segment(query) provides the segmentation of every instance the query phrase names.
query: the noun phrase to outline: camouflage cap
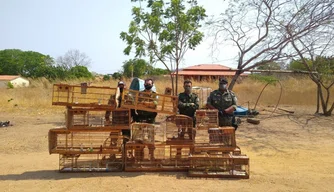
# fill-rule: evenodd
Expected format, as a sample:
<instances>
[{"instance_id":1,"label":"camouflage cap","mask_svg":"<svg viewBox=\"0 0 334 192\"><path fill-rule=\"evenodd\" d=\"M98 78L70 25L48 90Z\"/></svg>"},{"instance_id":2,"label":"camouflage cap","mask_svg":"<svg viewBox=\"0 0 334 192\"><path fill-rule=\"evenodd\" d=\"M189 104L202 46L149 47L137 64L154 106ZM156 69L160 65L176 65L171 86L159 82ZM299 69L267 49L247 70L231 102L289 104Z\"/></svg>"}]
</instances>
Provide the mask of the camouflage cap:
<instances>
[{"instance_id":1,"label":"camouflage cap","mask_svg":"<svg viewBox=\"0 0 334 192\"><path fill-rule=\"evenodd\" d=\"M225 77L221 77L223 78L220 78L219 83L227 84L228 82L228 81Z\"/></svg>"}]
</instances>

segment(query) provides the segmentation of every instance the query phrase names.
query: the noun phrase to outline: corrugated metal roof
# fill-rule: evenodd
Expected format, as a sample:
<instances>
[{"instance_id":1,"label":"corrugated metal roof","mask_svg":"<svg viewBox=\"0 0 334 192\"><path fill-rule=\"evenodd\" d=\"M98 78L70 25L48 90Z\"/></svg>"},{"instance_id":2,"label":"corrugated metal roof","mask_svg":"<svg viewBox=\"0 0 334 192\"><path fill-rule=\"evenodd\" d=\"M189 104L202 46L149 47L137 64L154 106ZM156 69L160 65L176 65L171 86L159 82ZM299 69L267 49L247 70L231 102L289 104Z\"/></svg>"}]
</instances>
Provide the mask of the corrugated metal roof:
<instances>
[{"instance_id":1,"label":"corrugated metal roof","mask_svg":"<svg viewBox=\"0 0 334 192\"><path fill-rule=\"evenodd\" d=\"M0 81L8 81L13 80L20 77L21 76L13 75L0 75Z\"/></svg>"}]
</instances>

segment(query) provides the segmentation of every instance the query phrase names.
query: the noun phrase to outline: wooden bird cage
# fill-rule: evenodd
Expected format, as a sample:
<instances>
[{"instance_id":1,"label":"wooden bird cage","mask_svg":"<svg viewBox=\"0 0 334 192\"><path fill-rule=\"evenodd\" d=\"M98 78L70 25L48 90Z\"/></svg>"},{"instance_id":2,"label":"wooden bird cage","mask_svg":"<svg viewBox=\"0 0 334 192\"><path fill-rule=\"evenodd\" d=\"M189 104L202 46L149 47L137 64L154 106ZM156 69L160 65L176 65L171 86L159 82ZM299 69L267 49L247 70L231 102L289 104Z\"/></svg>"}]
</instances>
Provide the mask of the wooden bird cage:
<instances>
[{"instance_id":1,"label":"wooden bird cage","mask_svg":"<svg viewBox=\"0 0 334 192\"><path fill-rule=\"evenodd\" d=\"M193 145L170 145L170 156L171 160L180 160L182 159L188 162L190 156L192 155L193 151Z\"/></svg>"},{"instance_id":2,"label":"wooden bird cage","mask_svg":"<svg viewBox=\"0 0 334 192\"><path fill-rule=\"evenodd\" d=\"M235 129L232 127L221 127L217 128L210 128L207 130L197 130L196 133L195 142L195 146L210 146L216 145L226 147L236 147L235 133Z\"/></svg>"},{"instance_id":3,"label":"wooden bird cage","mask_svg":"<svg viewBox=\"0 0 334 192\"><path fill-rule=\"evenodd\" d=\"M58 129L53 129L49 130L48 138L49 140L49 154L55 153L64 154L115 154L122 153L123 137L119 131L101 130L97 130L95 129L82 131L70 130L63 128Z\"/></svg>"},{"instance_id":4,"label":"wooden bird cage","mask_svg":"<svg viewBox=\"0 0 334 192\"><path fill-rule=\"evenodd\" d=\"M196 120L196 128L199 129L205 129L218 127L219 122L218 117L218 110L214 109L207 109L203 110L196 110L195 114Z\"/></svg>"},{"instance_id":5,"label":"wooden bird cage","mask_svg":"<svg viewBox=\"0 0 334 192\"><path fill-rule=\"evenodd\" d=\"M127 142L125 146L125 171L187 171L189 167L189 161L188 157L189 147L188 145L188 151L185 146L177 146L171 147L170 145L160 144L151 145L147 144L140 144L131 142ZM178 150L174 147L179 147L182 149Z\"/></svg>"},{"instance_id":6,"label":"wooden bird cage","mask_svg":"<svg viewBox=\"0 0 334 192\"><path fill-rule=\"evenodd\" d=\"M116 127L117 126L130 128L131 120L131 113L130 109L126 109L120 108L112 111L111 124L110 126Z\"/></svg>"},{"instance_id":7,"label":"wooden bird cage","mask_svg":"<svg viewBox=\"0 0 334 192\"><path fill-rule=\"evenodd\" d=\"M102 172L122 171L124 166L124 163L122 153L118 154L60 154L59 157L59 171L62 172L88 172L95 171L93 172L104 171Z\"/></svg>"},{"instance_id":8,"label":"wooden bird cage","mask_svg":"<svg viewBox=\"0 0 334 192\"><path fill-rule=\"evenodd\" d=\"M178 109L177 107L178 103L178 97L176 96L166 95L154 93L149 93L141 91L129 90L123 90L121 106L125 108L148 111L153 112L169 114L176 114L176 113Z\"/></svg>"},{"instance_id":9,"label":"wooden bird cage","mask_svg":"<svg viewBox=\"0 0 334 192\"><path fill-rule=\"evenodd\" d=\"M212 93L212 88L206 87L192 87L192 93L198 94L197 95L199 99L199 107L200 109L205 108L206 108L207 100L207 99L210 95L211 91Z\"/></svg>"},{"instance_id":10,"label":"wooden bird cage","mask_svg":"<svg viewBox=\"0 0 334 192\"><path fill-rule=\"evenodd\" d=\"M195 145L192 150L192 154L194 154L201 155L199 154L206 155L218 155L222 156L227 155L241 155L241 151L240 147L236 146L237 147L230 147L215 145Z\"/></svg>"},{"instance_id":11,"label":"wooden bird cage","mask_svg":"<svg viewBox=\"0 0 334 192\"><path fill-rule=\"evenodd\" d=\"M245 155L241 155L237 156L233 155L228 155L224 156L218 155L194 155L189 157L190 161L190 166L188 176L195 177L205 177L228 178L242 178L249 179L249 158Z\"/></svg>"},{"instance_id":12,"label":"wooden bird cage","mask_svg":"<svg viewBox=\"0 0 334 192\"><path fill-rule=\"evenodd\" d=\"M55 105L81 107L91 107L109 109L115 109L117 101L116 100L120 94L117 88L104 87L94 86L88 86L85 84L79 85L53 84L52 104Z\"/></svg>"},{"instance_id":13,"label":"wooden bird cage","mask_svg":"<svg viewBox=\"0 0 334 192\"><path fill-rule=\"evenodd\" d=\"M135 142L133 143L146 144L154 144L155 142L155 128L154 124L144 123L132 123L131 126L131 141Z\"/></svg>"},{"instance_id":14,"label":"wooden bird cage","mask_svg":"<svg viewBox=\"0 0 334 192\"><path fill-rule=\"evenodd\" d=\"M66 127L69 129L84 129L99 128L122 129L130 129L131 119L130 109L124 109L120 108L109 111L104 109L98 108L68 108L66 114ZM109 117L110 121L106 121L106 116L108 113Z\"/></svg>"},{"instance_id":15,"label":"wooden bird cage","mask_svg":"<svg viewBox=\"0 0 334 192\"><path fill-rule=\"evenodd\" d=\"M173 116L168 116L166 119L166 144L172 144L170 145L177 144L192 144L194 140L195 131L193 127L193 120L192 118L185 115L171 115Z\"/></svg>"}]
</instances>

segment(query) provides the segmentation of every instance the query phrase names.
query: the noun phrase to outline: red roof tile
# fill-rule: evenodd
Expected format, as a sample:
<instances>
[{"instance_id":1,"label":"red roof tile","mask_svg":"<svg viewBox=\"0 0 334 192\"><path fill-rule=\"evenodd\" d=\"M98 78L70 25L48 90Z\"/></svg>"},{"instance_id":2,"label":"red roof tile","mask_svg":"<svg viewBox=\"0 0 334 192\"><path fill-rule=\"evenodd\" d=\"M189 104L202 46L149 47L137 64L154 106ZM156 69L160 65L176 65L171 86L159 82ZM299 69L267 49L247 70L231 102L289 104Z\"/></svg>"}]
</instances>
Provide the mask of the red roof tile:
<instances>
[{"instance_id":1,"label":"red roof tile","mask_svg":"<svg viewBox=\"0 0 334 192\"><path fill-rule=\"evenodd\" d=\"M13 80L21 76L13 75L0 75L0 80L4 81L8 80L7 81Z\"/></svg>"},{"instance_id":2,"label":"red roof tile","mask_svg":"<svg viewBox=\"0 0 334 192\"><path fill-rule=\"evenodd\" d=\"M226 66L218 64L201 64L199 65L191 66L179 71L178 74L182 76L185 75L187 75L192 76L190 75L196 76L200 76L198 75L205 76L234 76L236 70ZM241 76L246 76L247 74L242 73ZM173 72L173 76L174 75L177 73Z\"/></svg>"},{"instance_id":3,"label":"red roof tile","mask_svg":"<svg viewBox=\"0 0 334 192\"><path fill-rule=\"evenodd\" d=\"M180 71L179 70L178 75L193 75L198 76L196 75L209 76L233 76L235 75L235 71ZM246 74L241 74L241 76L244 76L248 74ZM175 74L177 73L172 73Z\"/></svg>"},{"instance_id":4,"label":"red roof tile","mask_svg":"<svg viewBox=\"0 0 334 192\"><path fill-rule=\"evenodd\" d=\"M212 71L221 70L231 70L231 68L223 65L217 64L198 64L200 65L191 66L183 69L183 71L194 70L208 70Z\"/></svg>"}]
</instances>

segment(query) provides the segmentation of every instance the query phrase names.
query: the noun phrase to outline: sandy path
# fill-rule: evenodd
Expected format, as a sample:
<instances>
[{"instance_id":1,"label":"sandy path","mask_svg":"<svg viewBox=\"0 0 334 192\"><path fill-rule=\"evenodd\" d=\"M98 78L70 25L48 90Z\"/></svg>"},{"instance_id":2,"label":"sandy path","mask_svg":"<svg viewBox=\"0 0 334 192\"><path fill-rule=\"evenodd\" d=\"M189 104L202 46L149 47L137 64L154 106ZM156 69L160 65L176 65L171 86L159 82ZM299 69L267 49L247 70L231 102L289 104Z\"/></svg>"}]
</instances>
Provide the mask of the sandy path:
<instances>
[{"instance_id":1,"label":"sandy path","mask_svg":"<svg viewBox=\"0 0 334 192\"><path fill-rule=\"evenodd\" d=\"M102 173L58 173L58 155L48 155L48 140L47 136L48 130L62 124L64 115L35 115L30 117L26 115L18 117L13 114L5 114L0 112L0 120L11 120L15 126L0 129L0 160L1 164L0 175L0 191L108 191L221 191L225 190L234 191L333 191L334 187L334 117L316 117L307 112L302 111L293 115L285 115L277 116L263 120L260 125L242 124L237 132L237 143L243 152L250 157L251 176L249 180L229 179L197 179L186 177L186 173L128 173L124 172L114 173L110 172Z\"/></svg>"}]
</instances>

